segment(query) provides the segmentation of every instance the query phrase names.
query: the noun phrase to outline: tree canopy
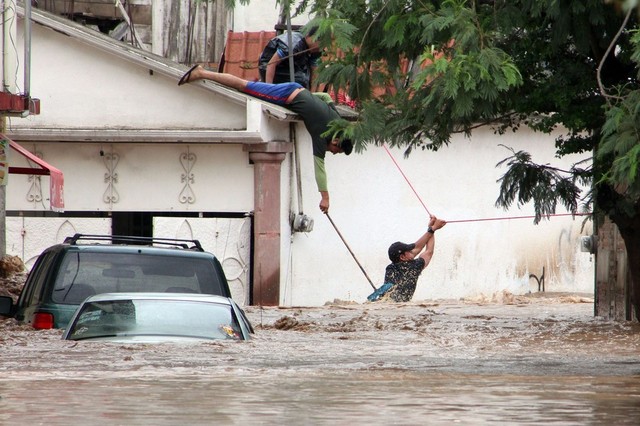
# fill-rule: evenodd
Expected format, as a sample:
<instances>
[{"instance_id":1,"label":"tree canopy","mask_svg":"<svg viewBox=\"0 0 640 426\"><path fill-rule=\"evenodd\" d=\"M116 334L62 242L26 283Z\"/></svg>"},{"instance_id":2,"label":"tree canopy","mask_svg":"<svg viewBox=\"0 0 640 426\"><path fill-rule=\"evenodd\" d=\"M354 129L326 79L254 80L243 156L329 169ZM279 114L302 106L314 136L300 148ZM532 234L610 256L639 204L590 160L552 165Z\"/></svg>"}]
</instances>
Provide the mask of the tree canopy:
<instances>
[{"instance_id":1,"label":"tree canopy","mask_svg":"<svg viewBox=\"0 0 640 426\"><path fill-rule=\"evenodd\" d=\"M626 13L620 4L607 4L600 0L474 1L458 0L429 1L385 0L316 0L308 5L326 45L332 44L341 54L323 63L320 78L345 91L357 101L361 119L353 124L341 123L364 150L369 143L406 147L407 154L416 148L437 150L450 142L452 133L469 134L478 126L490 126L500 134L523 127L546 133L563 128L564 134L555 141L558 156L581 153L589 160L594 152L598 155L598 183L614 186L621 182L635 181L634 150L631 146L620 152L620 133L626 133L630 145L634 145L633 124L620 128L633 110L625 106L637 85L637 64L634 60L636 16ZM502 180L497 204L502 206L533 201L539 218L554 212L559 202L575 213L581 193L578 185L590 182L595 171L590 160L566 171L536 164L527 152L515 152L504 162L510 167ZM389 88L381 94L380 87Z\"/></svg>"}]
</instances>

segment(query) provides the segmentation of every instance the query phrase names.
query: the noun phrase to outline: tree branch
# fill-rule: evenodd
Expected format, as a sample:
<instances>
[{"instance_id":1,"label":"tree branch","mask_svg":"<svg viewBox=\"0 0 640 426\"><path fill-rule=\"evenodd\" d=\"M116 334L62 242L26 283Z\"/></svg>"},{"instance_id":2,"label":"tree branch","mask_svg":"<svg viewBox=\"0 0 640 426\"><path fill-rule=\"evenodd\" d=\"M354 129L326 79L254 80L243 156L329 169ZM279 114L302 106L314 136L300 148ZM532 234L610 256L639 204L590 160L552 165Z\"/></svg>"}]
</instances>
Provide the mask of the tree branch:
<instances>
[{"instance_id":1,"label":"tree branch","mask_svg":"<svg viewBox=\"0 0 640 426\"><path fill-rule=\"evenodd\" d=\"M597 71L597 80L598 86L600 90L601 95L608 101L610 99L622 100L625 99L619 96L609 95L606 91L602 82L601 76L601 72L605 62L607 58L613 49L617 41L621 35L629 20L634 8L630 8L625 17L618 31L614 37L609 45L598 66Z\"/></svg>"}]
</instances>

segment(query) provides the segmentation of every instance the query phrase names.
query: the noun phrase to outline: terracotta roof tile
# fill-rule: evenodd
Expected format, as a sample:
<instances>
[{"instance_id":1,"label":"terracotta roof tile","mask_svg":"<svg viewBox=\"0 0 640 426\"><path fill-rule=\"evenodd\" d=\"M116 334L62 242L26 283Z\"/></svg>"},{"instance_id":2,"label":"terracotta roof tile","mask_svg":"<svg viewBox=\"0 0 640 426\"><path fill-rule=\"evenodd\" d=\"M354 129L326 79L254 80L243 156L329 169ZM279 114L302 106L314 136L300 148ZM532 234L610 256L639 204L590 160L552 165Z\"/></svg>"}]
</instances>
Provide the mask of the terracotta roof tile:
<instances>
[{"instance_id":1,"label":"terracotta roof tile","mask_svg":"<svg viewBox=\"0 0 640 426\"><path fill-rule=\"evenodd\" d=\"M228 73L245 79L251 81L259 80L258 61L260 54L270 39L276 36L276 31L245 32L236 32L230 31L229 30L223 58L219 66L219 71Z\"/></svg>"}]
</instances>

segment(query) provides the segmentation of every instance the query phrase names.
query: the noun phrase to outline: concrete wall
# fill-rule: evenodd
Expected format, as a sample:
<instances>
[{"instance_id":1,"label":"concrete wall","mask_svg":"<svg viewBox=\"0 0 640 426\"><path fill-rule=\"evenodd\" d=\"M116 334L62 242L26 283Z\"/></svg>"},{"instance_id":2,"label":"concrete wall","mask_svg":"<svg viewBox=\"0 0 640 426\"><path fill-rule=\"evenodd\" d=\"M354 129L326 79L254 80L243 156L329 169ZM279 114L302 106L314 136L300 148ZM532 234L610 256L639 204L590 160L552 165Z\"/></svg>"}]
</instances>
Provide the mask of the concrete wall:
<instances>
[{"instance_id":1,"label":"concrete wall","mask_svg":"<svg viewBox=\"0 0 640 426\"><path fill-rule=\"evenodd\" d=\"M29 271L39 255L45 248L61 242L67 237L77 233L110 235L111 231L111 220L107 218L66 218L16 217L6 217L6 226L7 254L20 257Z\"/></svg>"},{"instance_id":2,"label":"concrete wall","mask_svg":"<svg viewBox=\"0 0 640 426\"><path fill-rule=\"evenodd\" d=\"M536 225L529 219L452 223L436 233L435 257L420 278L414 299L489 298L504 290L517 294L538 290L537 282L529 277L531 273L539 277L545 267L546 291L594 292L593 256L580 251L580 235L591 235L591 222L581 231L583 218L553 217ZM331 198L330 215L376 287L382 284L385 268L388 263L387 248L394 241L414 242L427 230L428 214L384 148L371 146L361 154L328 156L326 161ZM472 140L454 136L451 146L438 152L415 150L407 160L400 150L392 150L393 156L431 213L446 220L460 220L533 215L533 207L528 205L506 211L493 207L500 187L497 181L507 169L494 167L511 152L497 144L505 144L517 150L531 150L535 161L559 165L553 153L553 137L524 132L498 138L490 129L474 132ZM288 305L320 305L335 299L361 301L374 291L328 220L318 209L319 198L313 180L310 141L301 143L304 175L303 181L305 212L316 219L313 233L293 235L290 255L283 254L282 303ZM568 168L568 160L560 164Z\"/></svg>"},{"instance_id":3,"label":"concrete wall","mask_svg":"<svg viewBox=\"0 0 640 426\"><path fill-rule=\"evenodd\" d=\"M102 129L115 130L245 130L248 126L261 129L261 105L242 106L194 86L178 87L175 80L152 73L140 66L104 53L40 25L33 25L32 41L31 94L41 100L41 113L24 118L9 118L7 126L11 129L90 130L98 132ZM61 170L65 176L65 210L90 211L133 211L176 210L238 212L252 211L253 202L253 169L241 144L186 144L181 142L158 144L151 140L142 143L82 143L24 142L23 146ZM48 210L47 196L48 176L35 179L28 176L10 175L7 197L7 210ZM13 166L29 166L24 158L11 151ZM39 186L44 190L44 197L33 197ZM17 73L18 79L23 75L21 68ZM248 124L249 115L253 124Z\"/></svg>"},{"instance_id":4,"label":"concrete wall","mask_svg":"<svg viewBox=\"0 0 640 426\"><path fill-rule=\"evenodd\" d=\"M13 118L8 125L14 127L49 128L170 129L204 129L237 130L246 128L246 112L244 107L224 100L192 85L177 87L178 82L122 59L118 59L90 47L74 39L38 25L33 25L32 46L31 95L41 100L41 113L24 118ZM22 61L16 76L22 88Z\"/></svg>"},{"instance_id":5,"label":"concrete wall","mask_svg":"<svg viewBox=\"0 0 640 426\"><path fill-rule=\"evenodd\" d=\"M36 143L24 143L25 147L62 171L65 179L65 210L70 211L195 211L218 212L249 212L253 210L253 168L240 144L229 145L127 144ZM34 178L28 175L10 175L7 190L7 210L43 211L49 208L49 178L45 176ZM27 159L12 152L11 163L15 166L27 166ZM102 148L104 155L99 155Z\"/></svg>"}]
</instances>

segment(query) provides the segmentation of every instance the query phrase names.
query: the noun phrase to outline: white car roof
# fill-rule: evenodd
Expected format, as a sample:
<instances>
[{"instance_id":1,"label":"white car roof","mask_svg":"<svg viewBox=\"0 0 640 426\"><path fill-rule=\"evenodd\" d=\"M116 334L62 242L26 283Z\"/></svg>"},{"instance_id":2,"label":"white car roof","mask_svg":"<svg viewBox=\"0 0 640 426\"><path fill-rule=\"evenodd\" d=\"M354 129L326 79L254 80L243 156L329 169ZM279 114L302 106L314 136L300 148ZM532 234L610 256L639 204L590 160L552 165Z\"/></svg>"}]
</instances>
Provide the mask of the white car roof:
<instances>
[{"instance_id":1,"label":"white car roof","mask_svg":"<svg viewBox=\"0 0 640 426\"><path fill-rule=\"evenodd\" d=\"M169 293L147 292L125 292L121 293L103 293L91 296L82 303L93 302L111 301L118 300L139 300L143 299L148 300L165 300L188 301L193 301L215 303L230 305L231 304L228 298L223 296L206 294L184 293Z\"/></svg>"}]
</instances>

